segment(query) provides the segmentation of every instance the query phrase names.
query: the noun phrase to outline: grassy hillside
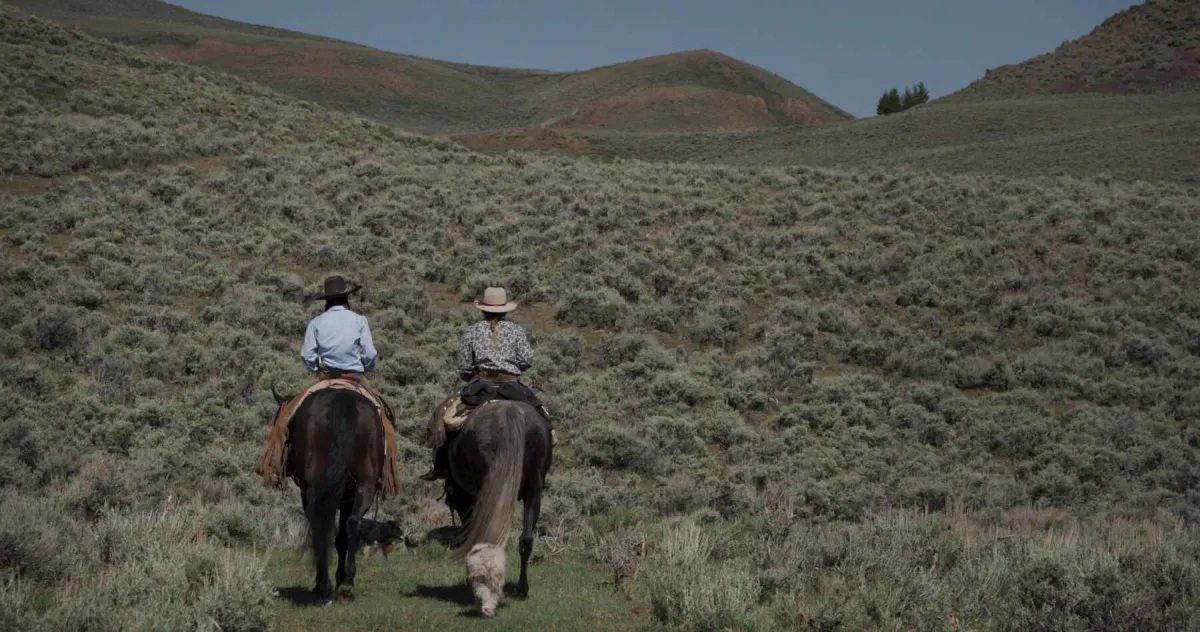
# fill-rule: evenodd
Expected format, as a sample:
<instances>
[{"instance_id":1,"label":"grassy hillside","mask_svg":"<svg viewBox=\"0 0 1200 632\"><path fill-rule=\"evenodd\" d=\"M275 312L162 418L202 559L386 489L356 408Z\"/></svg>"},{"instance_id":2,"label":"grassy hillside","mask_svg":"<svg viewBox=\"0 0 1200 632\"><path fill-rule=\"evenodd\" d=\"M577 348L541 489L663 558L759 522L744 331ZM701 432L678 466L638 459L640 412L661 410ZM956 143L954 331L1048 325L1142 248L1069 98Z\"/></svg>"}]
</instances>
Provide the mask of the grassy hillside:
<instances>
[{"instance_id":1,"label":"grassy hillside","mask_svg":"<svg viewBox=\"0 0 1200 632\"><path fill-rule=\"evenodd\" d=\"M1200 86L1200 4L1192 0L1149 0L1112 16L1083 38L1061 44L1056 50L1020 63L989 70L984 77L947 98L951 100L985 100L1047 94L1082 93L1138 93L1159 91L1165 89L1195 89Z\"/></svg>"},{"instance_id":2,"label":"grassy hillside","mask_svg":"<svg viewBox=\"0 0 1200 632\"><path fill-rule=\"evenodd\" d=\"M797 86L765 70L711 51L693 51L645 59L579 72L546 72L464 65L385 52L346 42L235 22L196 13L155 0L108 0L99 4L86 0L15 0L11 3L52 19L110 39L145 47L168 57L238 75L292 95L421 132L443 133L530 126L547 126L634 131L738 131L846 120L852 117Z\"/></svg>"},{"instance_id":3,"label":"grassy hillside","mask_svg":"<svg viewBox=\"0 0 1200 632\"><path fill-rule=\"evenodd\" d=\"M1053 53L987 77L958 95L898 116L857 121L776 75L712 51L689 51L574 73L511 70L455 64L388 53L348 43L205 16L155 0L109 0L103 4L66 0L46 3L18 0L18 4L99 35L153 49L169 57L238 75L292 94L413 130L443 134L477 151L502 154L512 149L556 154L764 166L809 166L929 170L946 173L997 174L1022 177L1064 175L1195 182L1200 169L1200 92L1131 97L1030 95L1064 91L1069 84L1054 78L1075 67L1091 78L1084 82L1101 92L1114 91L1094 77L1123 77L1121 86L1142 90L1185 78L1197 45L1194 3L1153 2L1115 16L1090 35ZM1160 72L1150 67L1169 59L1174 72ZM1143 79L1132 68L1145 68L1158 83Z\"/></svg>"},{"instance_id":4,"label":"grassy hillside","mask_svg":"<svg viewBox=\"0 0 1200 632\"><path fill-rule=\"evenodd\" d=\"M514 316L534 333L537 383L559 416L563 441L545 505L532 599L501 611L501 619L548 622L573 611L552 595L624 616L590 577L610 576L659 622L697 629L948 629L1033 630L1194 629L1200 622L1198 512L1200 387L1200 207L1194 186L1068 178L1015 179L807 168L763 169L478 154L303 103L207 70L182 66L44 23L0 6L0 135L24 141L5 144L0 183L0 346L8 359L0 376L0 630L264 629L272 622L322 626L321 614L280 603L306 575L301 566L270 566L263 551L298 543L298 499L261 489L252 471L273 408L267 385L304 385L296 350L311 309L297 300L329 272L347 273L367 287L359 307L371 320L381 355L377 382L401 414L401 469L413 476L427 467L420 422L455 383L452 360L460 327L477 317L462 305L488 283L505 283L524 305ZM452 568L425 594L399 593L413 577L404 565L393 612L377 611L385 581L361 585L365 601L324 622L394 622L404 602L460 592ZM379 508L416 531L449 521L433 490L410 477L403 495ZM422 603L420 613L456 627L461 605ZM583 579L539 593L538 583L571 576Z\"/></svg>"},{"instance_id":5,"label":"grassy hillside","mask_svg":"<svg viewBox=\"0 0 1200 632\"><path fill-rule=\"evenodd\" d=\"M928 170L945 173L997 174L1022 177L1064 175L1197 182L1200 172L1200 92L1189 88L1200 83L1200 4L1189 0L1154 0L1113 16L1087 36L1024 63L993 70L964 90L901 115L790 129L726 130L733 133L632 133L620 130L524 129L488 130L453 136L455 140L482 152L499 153L513 149L565 154L763 166L810 166Z\"/></svg>"},{"instance_id":6,"label":"grassy hillside","mask_svg":"<svg viewBox=\"0 0 1200 632\"><path fill-rule=\"evenodd\" d=\"M524 146L530 149L664 161L688 161L760 166L812 165L838 167L930 170L942 173L1000 174L1023 177L1066 175L1085 177L1101 175L1127 180L1198 182L1200 177L1200 93L1143 95L1062 95L982 102L940 102L899 114L805 129L735 134L607 134L559 132L553 136L539 135ZM508 146L522 148L520 138L510 135L496 143L496 134L465 135L455 139L481 151L494 151Z\"/></svg>"}]
</instances>

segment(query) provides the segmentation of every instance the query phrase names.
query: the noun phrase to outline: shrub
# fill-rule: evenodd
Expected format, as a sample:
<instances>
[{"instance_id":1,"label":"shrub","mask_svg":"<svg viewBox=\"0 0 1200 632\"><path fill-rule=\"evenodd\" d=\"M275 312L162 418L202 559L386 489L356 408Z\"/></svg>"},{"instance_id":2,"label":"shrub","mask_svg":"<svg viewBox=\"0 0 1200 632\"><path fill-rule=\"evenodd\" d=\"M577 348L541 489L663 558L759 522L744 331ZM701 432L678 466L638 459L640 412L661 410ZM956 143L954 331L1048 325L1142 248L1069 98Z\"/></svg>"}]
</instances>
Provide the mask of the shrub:
<instances>
[{"instance_id":1,"label":"shrub","mask_svg":"<svg viewBox=\"0 0 1200 632\"><path fill-rule=\"evenodd\" d=\"M5 571L5 575L21 582L10 584L11 595L22 594L22 590L29 582L50 585L87 568L86 559L87 553L76 548L84 538L83 530L61 514L60 508L51 508L30 498L5 493L0 498L0 571Z\"/></svg>"},{"instance_id":2,"label":"shrub","mask_svg":"<svg viewBox=\"0 0 1200 632\"><path fill-rule=\"evenodd\" d=\"M627 308L625 301L618 293L608 288L598 290L569 292L559 304L556 313L556 319L563 324L580 326L615 327L625 315Z\"/></svg>"},{"instance_id":3,"label":"shrub","mask_svg":"<svg viewBox=\"0 0 1200 632\"><path fill-rule=\"evenodd\" d=\"M47 351L62 349L71 346L80 338L80 328L76 318L71 311L61 308L57 308L44 313L36 319L33 332L35 344L40 348Z\"/></svg>"},{"instance_id":4,"label":"shrub","mask_svg":"<svg viewBox=\"0 0 1200 632\"><path fill-rule=\"evenodd\" d=\"M248 554L220 548L197 538L197 515L181 512L149 516L114 515L99 526L101 556L108 569L77 589L65 588L59 592L54 607L43 615L43 623L69 628L143 630L195 628L214 625L221 629L267 630L271 619L272 586L265 578L261 561Z\"/></svg>"},{"instance_id":5,"label":"shrub","mask_svg":"<svg viewBox=\"0 0 1200 632\"><path fill-rule=\"evenodd\" d=\"M767 621L756 612L761 588L755 575L733 563L716 564L709 561L712 545L700 528L689 522L683 522L668 529L655 552L646 565L645 582L654 616L665 624L689 629L715 631L729 629L751 630L766 628Z\"/></svg>"},{"instance_id":6,"label":"shrub","mask_svg":"<svg viewBox=\"0 0 1200 632\"><path fill-rule=\"evenodd\" d=\"M645 471L649 469L653 462L653 449L646 440L636 436L629 430L604 425L589 427L581 433L578 449L587 464L596 466L622 469L633 468Z\"/></svg>"}]
</instances>

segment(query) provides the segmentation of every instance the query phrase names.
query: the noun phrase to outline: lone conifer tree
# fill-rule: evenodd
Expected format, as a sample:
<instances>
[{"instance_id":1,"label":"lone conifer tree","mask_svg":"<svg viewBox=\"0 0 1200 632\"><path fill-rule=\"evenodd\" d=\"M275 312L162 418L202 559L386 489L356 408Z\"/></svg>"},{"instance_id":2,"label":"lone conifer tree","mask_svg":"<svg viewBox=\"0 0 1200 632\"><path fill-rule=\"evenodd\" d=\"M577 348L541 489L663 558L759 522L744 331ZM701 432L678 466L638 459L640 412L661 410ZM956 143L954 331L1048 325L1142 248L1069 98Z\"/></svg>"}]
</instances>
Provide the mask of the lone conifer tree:
<instances>
[{"instance_id":1,"label":"lone conifer tree","mask_svg":"<svg viewBox=\"0 0 1200 632\"><path fill-rule=\"evenodd\" d=\"M914 105L919 105L928 102L930 98L930 96L923 82L919 82L914 91Z\"/></svg>"},{"instance_id":2,"label":"lone conifer tree","mask_svg":"<svg viewBox=\"0 0 1200 632\"><path fill-rule=\"evenodd\" d=\"M901 111L903 109L902 104L902 99L897 89L893 88L882 95L877 105L877 115L886 115Z\"/></svg>"}]
</instances>

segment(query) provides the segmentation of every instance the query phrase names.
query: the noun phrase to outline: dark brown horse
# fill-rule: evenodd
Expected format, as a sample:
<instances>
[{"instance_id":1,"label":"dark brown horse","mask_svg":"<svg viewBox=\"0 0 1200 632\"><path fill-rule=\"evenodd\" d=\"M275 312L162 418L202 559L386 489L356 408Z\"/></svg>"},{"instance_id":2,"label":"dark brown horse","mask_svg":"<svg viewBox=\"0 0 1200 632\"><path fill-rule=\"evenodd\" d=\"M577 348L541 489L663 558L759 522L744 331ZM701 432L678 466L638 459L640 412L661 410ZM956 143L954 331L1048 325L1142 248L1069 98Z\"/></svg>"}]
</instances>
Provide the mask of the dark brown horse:
<instances>
[{"instance_id":1,"label":"dark brown horse","mask_svg":"<svg viewBox=\"0 0 1200 632\"><path fill-rule=\"evenodd\" d=\"M504 549L508 539L517 501L522 501L524 512L519 548L521 564L516 597L527 597L529 588L527 571L546 478L553 457L548 423L532 406L523 402L496 400L483 405L474 411L449 443L449 476L446 483L447 503L465 524L454 543L456 554L467 562L467 570L479 605L485 617L493 615L496 607L503 599L503 585L506 572Z\"/></svg>"},{"instance_id":2,"label":"dark brown horse","mask_svg":"<svg viewBox=\"0 0 1200 632\"><path fill-rule=\"evenodd\" d=\"M360 544L360 522L374 501L385 458L383 431L377 409L368 398L352 391L336 389L318 391L308 396L295 412L290 433L290 468L302 493L302 504L308 523L316 571L314 594L325 600L331 599L334 591L329 575L329 543L337 520L335 543L338 555L337 586L339 595L352 598L356 569L355 560ZM280 406L288 400L272 390Z\"/></svg>"}]
</instances>

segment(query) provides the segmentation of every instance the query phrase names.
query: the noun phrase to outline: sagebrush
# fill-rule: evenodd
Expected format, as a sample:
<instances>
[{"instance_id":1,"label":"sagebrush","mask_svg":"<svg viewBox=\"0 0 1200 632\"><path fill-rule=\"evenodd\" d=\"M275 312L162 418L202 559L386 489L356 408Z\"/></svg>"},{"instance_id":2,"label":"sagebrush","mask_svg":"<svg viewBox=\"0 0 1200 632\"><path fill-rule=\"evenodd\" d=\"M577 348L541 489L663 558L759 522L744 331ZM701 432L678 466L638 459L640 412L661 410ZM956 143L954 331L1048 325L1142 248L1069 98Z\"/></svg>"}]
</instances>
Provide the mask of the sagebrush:
<instances>
[{"instance_id":1,"label":"sagebrush","mask_svg":"<svg viewBox=\"0 0 1200 632\"><path fill-rule=\"evenodd\" d=\"M530 328L537 356L530 380L545 393L563 434L543 514L547 542L582 548L630 529L660 528L665 518L696 515L711 552L692 561L649 550L643 586L662 620L696 627L800 625L823 629L927 625L944 629L951 616L983 628L1104 629L1194 625L1197 502L1200 386L1200 211L1195 187L1093 178L1020 179L804 168L758 169L478 154L293 101L263 89L71 33L0 7L3 128L48 141L3 145L6 174L83 174L68 178L0 181L1 345L9 359L0 370L0 476L7 493L2 527L5 615L20 624L74 626L85 611L101 618L83 627L138 627L137 612L164 602L178 622L224 617L250 629L264 621L260 567L246 549L296 542L299 502L261 488L252 470L274 406L268 387L297 391L306 381L296 353L311 309L299 300L328 273L344 273L366 286L358 308L370 318L381 356L376 382L399 413L402 466L411 475L425 470L424 418L457 382L452 361L461 327L477 317L462 305L488 284L504 284L523 305L514 317ZM434 491L415 482L380 510L418 527L445 521ZM132 533L153 543L124 561L61 552L107 533ZM1024 512L1063 516L1081 536L1059 536L1058 525L1013 519ZM149 566L163 591L126 591L147 580L126 565ZM680 589L662 581L675 568L690 568L698 583ZM129 117L163 134L114 136ZM1010 524L1002 541L961 526ZM161 508L179 504L196 514L186 522ZM31 512L55 516L30 528L20 518ZM131 595L111 608L87 605L114 595ZM169 543L191 553L159 560Z\"/></svg>"}]
</instances>

